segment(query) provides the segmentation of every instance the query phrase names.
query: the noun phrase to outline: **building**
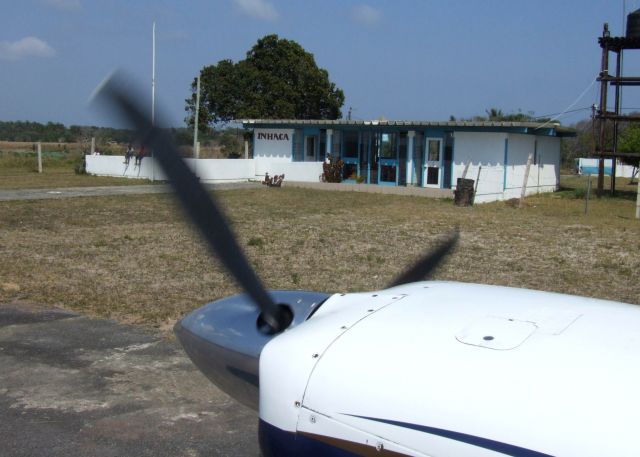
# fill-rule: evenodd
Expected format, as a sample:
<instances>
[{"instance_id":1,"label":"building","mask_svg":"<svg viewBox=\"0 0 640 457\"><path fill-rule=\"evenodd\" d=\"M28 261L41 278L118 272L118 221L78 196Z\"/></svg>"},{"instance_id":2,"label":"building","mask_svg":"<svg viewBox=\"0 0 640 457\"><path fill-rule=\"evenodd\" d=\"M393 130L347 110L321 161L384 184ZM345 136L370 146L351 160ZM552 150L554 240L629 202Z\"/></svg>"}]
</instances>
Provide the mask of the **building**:
<instances>
[{"instance_id":1,"label":"building","mask_svg":"<svg viewBox=\"0 0 640 457\"><path fill-rule=\"evenodd\" d=\"M253 158L237 159L186 159L189 165L203 182L236 182L263 179L264 175L285 175L285 183L301 182L316 183L322 181L323 163L330 154L343 160L343 182L356 185L413 187L420 194L453 195L443 191L455 188L457 179L464 176L475 181L476 189L475 202L481 203L520 197L526 174L526 194L555 191L559 186L561 137L576 135L574 131L552 123L510 122L465 122L310 120L244 120L244 127L253 130ZM146 157L140 166L124 163L122 156L88 156L86 160L88 174L164 180L164 175L152 157ZM442 189L437 192L421 192L420 188ZM527 175L529 156L531 161Z\"/></svg>"},{"instance_id":2,"label":"building","mask_svg":"<svg viewBox=\"0 0 640 457\"><path fill-rule=\"evenodd\" d=\"M599 171L599 159L595 158L577 158L575 161L575 168L577 173L581 175L592 175L597 176ZM637 168L631 165L627 165L621 162L620 159L616 159L616 166L615 177L624 177L633 178L637 173ZM604 159L604 167L603 171L604 175L611 176L613 165L613 159Z\"/></svg>"},{"instance_id":3,"label":"building","mask_svg":"<svg viewBox=\"0 0 640 457\"><path fill-rule=\"evenodd\" d=\"M561 138L565 136L575 136L575 132L556 123L510 122L464 122L315 120L244 120L243 127L253 129L253 152L256 176L285 174L287 181L319 181L322 173L322 164L329 154L344 161L343 182L372 184L384 186L413 186L429 188L455 189L457 178L464 176L477 181L476 202L485 202L520 197L529 158L531 159L526 187L526 194L554 191L559 187Z\"/></svg>"}]
</instances>

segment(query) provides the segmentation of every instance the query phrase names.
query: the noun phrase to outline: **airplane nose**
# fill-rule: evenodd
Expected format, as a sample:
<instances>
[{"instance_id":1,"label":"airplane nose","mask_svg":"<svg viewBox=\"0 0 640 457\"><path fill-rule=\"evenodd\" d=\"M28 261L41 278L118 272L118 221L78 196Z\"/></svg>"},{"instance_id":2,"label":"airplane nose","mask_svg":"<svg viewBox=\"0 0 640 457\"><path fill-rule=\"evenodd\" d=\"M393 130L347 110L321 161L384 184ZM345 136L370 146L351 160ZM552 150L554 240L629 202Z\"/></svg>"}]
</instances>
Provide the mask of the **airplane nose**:
<instances>
[{"instance_id":1,"label":"airplane nose","mask_svg":"<svg viewBox=\"0 0 640 457\"><path fill-rule=\"evenodd\" d=\"M222 390L241 403L257 411L259 394L259 357L263 347L273 338L278 336L263 331L259 311L247 294L240 294L209 303L187 315L175 325L174 331L189 357L202 373ZM269 291L276 304L286 305L294 316L288 330L305 321L330 295L324 293L304 291L277 291Z\"/></svg>"}]
</instances>

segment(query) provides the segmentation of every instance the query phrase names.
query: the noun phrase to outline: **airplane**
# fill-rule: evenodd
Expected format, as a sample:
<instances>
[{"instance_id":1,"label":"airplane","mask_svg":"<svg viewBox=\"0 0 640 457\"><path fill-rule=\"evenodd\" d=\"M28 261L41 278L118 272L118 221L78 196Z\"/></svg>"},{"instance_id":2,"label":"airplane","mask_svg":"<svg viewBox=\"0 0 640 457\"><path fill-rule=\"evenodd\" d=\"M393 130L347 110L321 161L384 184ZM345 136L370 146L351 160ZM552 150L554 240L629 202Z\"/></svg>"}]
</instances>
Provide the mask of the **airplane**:
<instances>
[{"instance_id":1,"label":"airplane","mask_svg":"<svg viewBox=\"0 0 640 457\"><path fill-rule=\"evenodd\" d=\"M423 281L454 249L459 236L456 230L383 290L349 294L291 290L266 290L248 262L213 194L206 191L179 155L169 136L151 124L125 78L115 75L100 86L96 96L138 131L138 140L151 147L185 209L211 249L246 292L217 300L191 312L175 325L175 333L191 360L213 383L236 400L258 411L260 449L264 456L527 456L640 456L636 435L640 420L640 308L632 304L509 287L438 281Z\"/></svg>"}]
</instances>

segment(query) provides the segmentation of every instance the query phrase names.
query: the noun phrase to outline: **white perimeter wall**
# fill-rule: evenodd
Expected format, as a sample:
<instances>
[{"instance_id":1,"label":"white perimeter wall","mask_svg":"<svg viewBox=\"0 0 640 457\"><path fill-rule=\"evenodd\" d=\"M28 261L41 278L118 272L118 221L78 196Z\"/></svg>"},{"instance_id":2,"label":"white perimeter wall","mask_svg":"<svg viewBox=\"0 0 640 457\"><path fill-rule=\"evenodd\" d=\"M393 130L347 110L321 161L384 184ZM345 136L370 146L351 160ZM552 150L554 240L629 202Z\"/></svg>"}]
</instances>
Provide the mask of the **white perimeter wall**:
<instances>
[{"instance_id":1,"label":"white perimeter wall","mask_svg":"<svg viewBox=\"0 0 640 457\"><path fill-rule=\"evenodd\" d=\"M543 137L530 135L483 132L455 132L454 137L454 161L452 177L452 187L455 188L456 180L461 177L466 164L470 162L466 178L475 180L479 177L475 202L480 203L520 197L529 152L533 153L537 140L537 164L531 166L527 186L526 195L556 190L559 183L560 153L560 139L555 137ZM505 171L505 139L507 150L507 163ZM480 175L477 174L481 165Z\"/></svg>"},{"instance_id":2,"label":"white perimeter wall","mask_svg":"<svg viewBox=\"0 0 640 457\"><path fill-rule=\"evenodd\" d=\"M87 173L102 176L122 177L165 180L166 178L157 162L154 167L153 157L145 157L142 161L142 167L135 166L135 158L131 158L128 166L124 165L124 156L102 156L86 155ZM199 176L202 181L223 182L245 181L255 178L255 168L253 159L184 159L190 167Z\"/></svg>"},{"instance_id":3,"label":"white perimeter wall","mask_svg":"<svg viewBox=\"0 0 640 457\"><path fill-rule=\"evenodd\" d=\"M583 168L591 170L595 167L597 168L599 165L599 159L595 158L578 158L578 174L595 174L593 173L584 173ZM635 170L634 166L618 163L617 162L616 169L616 177L625 177L629 178L633 177ZM612 168L612 159L606 159L604 164L605 168ZM597 174L597 171L594 173Z\"/></svg>"},{"instance_id":4,"label":"white perimeter wall","mask_svg":"<svg viewBox=\"0 0 640 457\"><path fill-rule=\"evenodd\" d=\"M255 179L262 179L266 171L272 176L276 174L285 174L285 180L307 182L318 182L322 173L322 162L287 162L278 160L272 161L266 158L260 159L251 159L184 159L190 167L203 182L240 182ZM131 158L129 166L124 165L124 156L86 155L87 173L100 176L122 177L146 179L166 180L166 177L157 163L153 166L155 160L151 157L145 157L142 161L142 167L135 166L135 159ZM260 163L261 174L256 173Z\"/></svg>"},{"instance_id":5,"label":"white perimeter wall","mask_svg":"<svg viewBox=\"0 0 640 457\"><path fill-rule=\"evenodd\" d=\"M285 180L303 182L320 182L323 171L323 162L274 162L268 163L264 162L260 164L260 171L268 172L270 176L285 174ZM256 174L258 174L258 161L256 164Z\"/></svg>"}]
</instances>

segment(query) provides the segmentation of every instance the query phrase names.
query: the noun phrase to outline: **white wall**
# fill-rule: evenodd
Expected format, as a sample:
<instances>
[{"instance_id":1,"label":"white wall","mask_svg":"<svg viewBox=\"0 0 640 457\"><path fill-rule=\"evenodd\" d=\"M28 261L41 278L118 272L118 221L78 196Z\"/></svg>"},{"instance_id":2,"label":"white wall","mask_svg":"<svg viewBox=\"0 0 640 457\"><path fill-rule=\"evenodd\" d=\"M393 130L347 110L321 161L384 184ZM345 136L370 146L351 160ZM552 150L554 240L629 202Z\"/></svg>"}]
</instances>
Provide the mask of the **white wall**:
<instances>
[{"instance_id":1,"label":"white wall","mask_svg":"<svg viewBox=\"0 0 640 457\"><path fill-rule=\"evenodd\" d=\"M578 158L578 174L588 174L597 175L599 163L599 159L595 158ZM616 170L616 177L626 177L631 178L635 170L634 166L617 163ZM612 159L605 159L604 163L605 169L605 174L609 174L612 167Z\"/></svg>"},{"instance_id":2,"label":"white wall","mask_svg":"<svg viewBox=\"0 0 640 457\"><path fill-rule=\"evenodd\" d=\"M274 163L290 163L292 160L293 139L294 129L254 129L254 144L255 174L258 176L264 176L266 172L272 174L276 173L270 169L270 165Z\"/></svg>"},{"instance_id":3,"label":"white wall","mask_svg":"<svg viewBox=\"0 0 640 457\"><path fill-rule=\"evenodd\" d=\"M90 155L85 155L87 173L100 176L122 177L148 179L166 180L166 178L157 163L154 168L154 159L150 157L143 158L141 167L135 166L135 157L132 157L128 166L124 163L124 156Z\"/></svg>"},{"instance_id":4,"label":"white wall","mask_svg":"<svg viewBox=\"0 0 640 457\"><path fill-rule=\"evenodd\" d=\"M255 162L251 159L186 159L186 162L201 180L206 182L211 181L219 182L246 181L255 177Z\"/></svg>"},{"instance_id":5,"label":"white wall","mask_svg":"<svg viewBox=\"0 0 640 457\"><path fill-rule=\"evenodd\" d=\"M135 166L135 159L131 158L129 166L124 165L124 156L100 156L86 155L87 173L102 176L167 180L159 165L155 163L153 157L145 157L142 161L142 167ZM185 159L190 168L205 182L222 182L245 181L255 178L255 165L253 159Z\"/></svg>"},{"instance_id":6,"label":"white wall","mask_svg":"<svg viewBox=\"0 0 640 457\"><path fill-rule=\"evenodd\" d=\"M478 169L482 165L475 201L479 203L493 201L502 199L504 176L504 168L503 164L506 133L476 132L454 132L454 161L452 177L452 187L455 188L456 182L462 175L466 164L471 161L466 178L476 180L478 176Z\"/></svg>"},{"instance_id":7,"label":"white wall","mask_svg":"<svg viewBox=\"0 0 640 457\"><path fill-rule=\"evenodd\" d=\"M558 190L560 183L561 146L561 139L553 137L538 137L538 163L539 179L538 184L539 188L539 192L548 192Z\"/></svg>"},{"instance_id":8,"label":"white wall","mask_svg":"<svg viewBox=\"0 0 640 457\"><path fill-rule=\"evenodd\" d=\"M556 190L559 184L560 156L560 138L537 136L519 134L509 134L507 165L504 199L520 198L529 154L533 154L533 160L529 172L526 189L526 196L542 192L551 192Z\"/></svg>"},{"instance_id":9,"label":"white wall","mask_svg":"<svg viewBox=\"0 0 640 457\"><path fill-rule=\"evenodd\" d=\"M275 163L268 164L265 169L268 172L270 176L276 175L285 174L285 180L304 182L317 182L321 181L321 176L323 172L323 162L291 162L287 163L283 162L273 162Z\"/></svg>"},{"instance_id":10,"label":"white wall","mask_svg":"<svg viewBox=\"0 0 640 457\"><path fill-rule=\"evenodd\" d=\"M185 159L190 168L205 182L237 182L263 178L265 171L272 176L276 174L285 174L285 180L305 182L318 182L322 173L322 162L288 162L263 158L260 163L262 174L257 173L258 159ZM142 162L142 167L135 166L135 161L133 157L128 167L124 164L124 156L101 156L86 155L87 173L100 176L123 177L146 179L166 180L158 163L153 167L154 159L150 157L145 157Z\"/></svg>"},{"instance_id":11,"label":"white wall","mask_svg":"<svg viewBox=\"0 0 640 457\"><path fill-rule=\"evenodd\" d=\"M471 162L466 178L476 180L478 176L478 167L482 166L479 179L475 202L480 203L521 197L520 196L529 154L535 151L537 146L536 163L531 165L527 183L526 195L557 190L559 183L560 157L560 139L556 137L547 137L513 133L469 132L455 132L454 137L454 164L452 185L455 189L456 179L461 177L466 163ZM504 163L505 147L505 139L508 147L506 169Z\"/></svg>"}]
</instances>

